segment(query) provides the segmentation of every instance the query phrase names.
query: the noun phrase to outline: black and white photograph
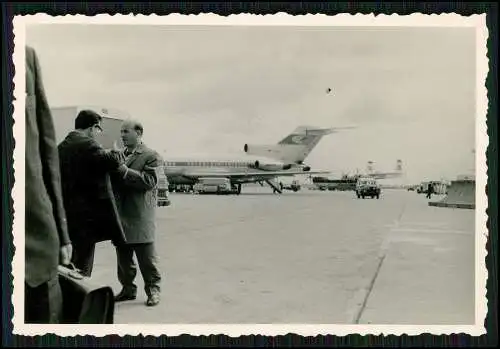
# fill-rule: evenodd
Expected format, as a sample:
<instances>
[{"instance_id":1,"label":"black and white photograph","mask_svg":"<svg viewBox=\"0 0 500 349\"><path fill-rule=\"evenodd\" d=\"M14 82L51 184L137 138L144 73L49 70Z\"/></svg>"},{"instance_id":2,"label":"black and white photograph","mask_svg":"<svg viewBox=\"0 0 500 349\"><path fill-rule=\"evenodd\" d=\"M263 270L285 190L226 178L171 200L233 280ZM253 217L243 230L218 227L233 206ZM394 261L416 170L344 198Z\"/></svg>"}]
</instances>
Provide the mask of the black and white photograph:
<instances>
[{"instance_id":1,"label":"black and white photograph","mask_svg":"<svg viewBox=\"0 0 500 349\"><path fill-rule=\"evenodd\" d=\"M385 334L456 333L483 334L486 311L486 182L487 38L485 15L338 16L244 15L232 16L51 16L41 14L15 18L14 183L14 331L19 334L68 333L74 334L262 333L271 334L364 333Z\"/></svg>"}]
</instances>

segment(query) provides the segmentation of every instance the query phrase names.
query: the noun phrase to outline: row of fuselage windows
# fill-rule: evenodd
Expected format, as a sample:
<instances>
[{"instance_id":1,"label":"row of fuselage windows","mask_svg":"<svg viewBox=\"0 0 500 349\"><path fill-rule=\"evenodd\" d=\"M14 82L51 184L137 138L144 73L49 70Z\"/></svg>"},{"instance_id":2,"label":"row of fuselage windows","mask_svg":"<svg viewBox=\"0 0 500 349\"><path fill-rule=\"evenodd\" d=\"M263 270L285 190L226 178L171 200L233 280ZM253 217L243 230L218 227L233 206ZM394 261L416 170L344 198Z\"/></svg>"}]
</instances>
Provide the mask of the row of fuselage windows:
<instances>
[{"instance_id":1,"label":"row of fuselage windows","mask_svg":"<svg viewBox=\"0 0 500 349\"><path fill-rule=\"evenodd\" d=\"M225 167L244 168L248 167L251 163L241 162L208 162L198 161L190 162L174 161L176 162L169 161L165 161L165 166L170 167L196 166L203 167Z\"/></svg>"}]
</instances>

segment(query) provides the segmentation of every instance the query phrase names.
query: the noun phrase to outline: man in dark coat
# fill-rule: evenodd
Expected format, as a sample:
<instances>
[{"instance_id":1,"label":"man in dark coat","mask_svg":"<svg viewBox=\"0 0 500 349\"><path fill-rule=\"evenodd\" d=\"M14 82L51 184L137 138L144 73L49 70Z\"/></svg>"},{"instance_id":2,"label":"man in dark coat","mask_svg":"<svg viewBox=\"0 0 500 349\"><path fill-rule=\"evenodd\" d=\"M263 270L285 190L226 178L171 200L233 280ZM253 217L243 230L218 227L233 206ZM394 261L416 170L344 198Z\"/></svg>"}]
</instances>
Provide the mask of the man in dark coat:
<instances>
[{"instance_id":1,"label":"man in dark coat","mask_svg":"<svg viewBox=\"0 0 500 349\"><path fill-rule=\"evenodd\" d=\"M427 189L427 193L426 198L431 199L432 193L433 195L434 190L433 190L434 188L432 184L433 183L429 183Z\"/></svg>"},{"instance_id":2,"label":"man in dark coat","mask_svg":"<svg viewBox=\"0 0 500 349\"><path fill-rule=\"evenodd\" d=\"M118 278L123 287L122 291L116 296L116 301L132 300L136 298L137 288L134 282L137 272L133 257L135 251L145 285L148 306L153 306L159 303L161 275L158 266L158 259L155 248L155 240L158 172L162 169L163 160L157 152L147 147L142 141L143 127L139 122L129 120L124 122L121 129L122 139L126 149L124 153L126 157L125 166L120 167L113 178L113 184L117 198L117 202L127 242L123 245L117 246Z\"/></svg>"},{"instance_id":3,"label":"man in dark coat","mask_svg":"<svg viewBox=\"0 0 500 349\"><path fill-rule=\"evenodd\" d=\"M26 94L25 117L26 121L25 158L25 323L57 323L61 322L62 306L62 295L58 279L58 264L69 264L71 256L71 245L67 230L66 216L62 200L58 153L56 145L55 128L45 93L40 67L36 52L30 47L26 47Z\"/></svg>"},{"instance_id":4,"label":"man in dark coat","mask_svg":"<svg viewBox=\"0 0 500 349\"><path fill-rule=\"evenodd\" d=\"M100 124L103 117L90 110L82 110L75 119L75 130L71 131L58 147L59 151L63 198L67 214L69 234L73 243L73 263L85 276L91 276L94 260L95 243L111 240L115 245L125 243L124 234L111 185L109 173L115 170L122 164L123 158L119 152L104 150L101 145L96 142L95 137L102 130Z\"/></svg>"}]
</instances>

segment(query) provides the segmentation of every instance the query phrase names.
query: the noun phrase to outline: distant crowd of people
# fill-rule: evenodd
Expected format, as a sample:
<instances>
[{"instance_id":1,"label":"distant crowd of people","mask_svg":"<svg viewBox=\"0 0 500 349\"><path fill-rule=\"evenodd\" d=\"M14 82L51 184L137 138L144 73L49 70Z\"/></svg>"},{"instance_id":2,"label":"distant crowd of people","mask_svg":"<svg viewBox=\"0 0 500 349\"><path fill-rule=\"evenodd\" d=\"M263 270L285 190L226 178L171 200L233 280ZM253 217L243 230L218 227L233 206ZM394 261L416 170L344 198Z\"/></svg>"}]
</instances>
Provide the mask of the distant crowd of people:
<instances>
[{"instance_id":1,"label":"distant crowd of people","mask_svg":"<svg viewBox=\"0 0 500 349\"><path fill-rule=\"evenodd\" d=\"M125 120L120 128L124 149L105 149L94 139L102 130L101 116L90 110L80 111L74 121L74 129L57 145L53 120L44 89L40 66L35 49L26 46L26 116L25 249L25 323L57 323L61 321L62 309L62 294L58 279L58 266L72 264L86 276L92 275L96 242L111 241L116 249L117 261L117 276L123 288L115 297L116 301L134 300L138 294L135 279L138 270L133 258L134 252L144 281L148 307L156 305L160 302L161 278L155 246L155 215L157 203L157 193L158 171L163 161L158 153L145 145L142 140L144 130L140 122L133 120Z\"/></svg>"}]
</instances>

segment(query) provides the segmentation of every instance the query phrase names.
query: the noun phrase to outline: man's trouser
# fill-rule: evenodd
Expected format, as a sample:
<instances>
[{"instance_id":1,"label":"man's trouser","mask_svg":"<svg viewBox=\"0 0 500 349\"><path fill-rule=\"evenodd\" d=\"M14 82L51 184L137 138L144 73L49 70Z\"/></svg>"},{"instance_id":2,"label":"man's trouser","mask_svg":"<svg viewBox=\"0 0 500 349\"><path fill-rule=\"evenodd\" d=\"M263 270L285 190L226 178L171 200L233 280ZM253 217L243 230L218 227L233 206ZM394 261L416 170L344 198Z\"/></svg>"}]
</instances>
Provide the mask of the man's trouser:
<instances>
[{"instance_id":1,"label":"man's trouser","mask_svg":"<svg viewBox=\"0 0 500 349\"><path fill-rule=\"evenodd\" d=\"M158 259L155 248L154 243L145 243L141 244L128 244L116 246L118 267L118 278L123 287L123 291L129 295L136 295L137 287L134 282L137 272L137 268L133 259L133 254L135 252L139 266L144 282L146 295L149 296L153 293L160 293L160 288L161 276L157 265L158 263Z\"/></svg>"},{"instance_id":2,"label":"man's trouser","mask_svg":"<svg viewBox=\"0 0 500 349\"><path fill-rule=\"evenodd\" d=\"M86 241L79 239L72 242L73 246L72 262L77 269L81 270L81 274L90 277L92 273L94 261L95 251L95 242L91 240Z\"/></svg>"},{"instance_id":3,"label":"man's trouser","mask_svg":"<svg viewBox=\"0 0 500 349\"><path fill-rule=\"evenodd\" d=\"M62 313L62 294L59 282L58 275L56 277L36 287L31 287L25 282L25 323L51 324L60 322Z\"/></svg>"}]
</instances>

